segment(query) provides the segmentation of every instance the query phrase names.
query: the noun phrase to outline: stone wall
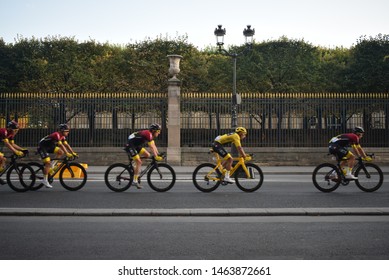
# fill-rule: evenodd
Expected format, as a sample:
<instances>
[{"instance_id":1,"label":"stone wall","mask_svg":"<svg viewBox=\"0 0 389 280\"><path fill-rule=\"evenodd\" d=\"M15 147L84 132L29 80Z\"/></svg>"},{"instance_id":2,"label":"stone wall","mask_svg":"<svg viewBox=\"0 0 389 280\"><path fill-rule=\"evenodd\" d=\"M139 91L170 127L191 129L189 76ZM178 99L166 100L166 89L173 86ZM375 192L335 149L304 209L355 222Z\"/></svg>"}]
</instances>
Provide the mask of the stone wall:
<instances>
[{"instance_id":1,"label":"stone wall","mask_svg":"<svg viewBox=\"0 0 389 280\"><path fill-rule=\"evenodd\" d=\"M274 166L278 165L291 166L293 165L308 166L316 165L326 161L331 161L331 156L327 156L327 148L273 148L245 148L246 152L254 154L254 161L262 166ZM127 156L122 148L111 147L89 148L80 148L74 147L74 149L80 156L79 161L91 165L106 166L116 162L128 162ZM186 166L192 166L197 165L202 162L212 161L211 156L208 152L209 148L181 147L181 165ZM376 157L374 160L375 163L383 165L389 165L389 148L373 148L365 147L365 151L375 153ZM25 160L39 160L39 156L34 154L35 148L29 148L31 152L30 158ZM159 148L159 152L166 152L166 148Z\"/></svg>"}]
</instances>

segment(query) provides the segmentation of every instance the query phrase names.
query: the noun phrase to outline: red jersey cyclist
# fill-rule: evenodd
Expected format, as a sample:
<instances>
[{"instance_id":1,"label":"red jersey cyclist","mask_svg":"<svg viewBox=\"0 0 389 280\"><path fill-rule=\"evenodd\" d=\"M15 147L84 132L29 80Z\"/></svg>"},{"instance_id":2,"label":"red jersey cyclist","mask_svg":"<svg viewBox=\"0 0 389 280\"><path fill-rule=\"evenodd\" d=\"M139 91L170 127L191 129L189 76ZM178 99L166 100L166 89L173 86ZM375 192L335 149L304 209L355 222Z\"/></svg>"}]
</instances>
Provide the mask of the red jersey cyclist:
<instances>
[{"instance_id":1,"label":"red jersey cyclist","mask_svg":"<svg viewBox=\"0 0 389 280\"><path fill-rule=\"evenodd\" d=\"M355 163L356 159L354 153L358 156L362 158L367 161L372 161L371 157L367 156L365 152L360 145L360 140L363 136L365 132L362 127L357 126L353 129L352 133L348 133L342 134L332 138L329 143L329 152L337 157L338 160L341 160L341 167L346 179L354 180L358 179L351 173ZM352 147L354 154L347 148Z\"/></svg>"},{"instance_id":2,"label":"red jersey cyclist","mask_svg":"<svg viewBox=\"0 0 389 280\"><path fill-rule=\"evenodd\" d=\"M19 126L17 122L13 120L9 122L8 122L6 126L6 128L1 128L0 131L0 172L4 170L4 168L6 161L6 157L5 159L3 152L2 154L3 148L5 146L16 155L18 156L22 156L26 150L27 149L22 148L16 144L15 145L14 139L19 130Z\"/></svg>"},{"instance_id":3,"label":"red jersey cyclist","mask_svg":"<svg viewBox=\"0 0 389 280\"><path fill-rule=\"evenodd\" d=\"M151 150L154 156L157 161L161 161L163 158L159 154L158 150L155 144L154 139L158 137L162 127L158 124L151 124L148 130L143 130L133 133L129 135L127 144L125 149L127 153L131 156L135 163L133 184L139 189L143 188L138 181L139 174L141 169L142 162L141 158L146 158L150 157L150 153L143 147L146 142Z\"/></svg>"},{"instance_id":4,"label":"red jersey cyclist","mask_svg":"<svg viewBox=\"0 0 389 280\"><path fill-rule=\"evenodd\" d=\"M38 145L38 152L40 155L44 164L43 172L44 176L42 183L44 185L48 188L52 188L48 180L48 175L51 168L55 166L55 161L52 162L49 154L52 153L56 155L56 160L64 155L69 158L78 156L73 150L66 140L66 138L71 130L67 124L60 124L58 127L58 131L46 136L42 139L40 141Z\"/></svg>"},{"instance_id":5,"label":"red jersey cyclist","mask_svg":"<svg viewBox=\"0 0 389 280\"><path fill-rule=\"evenodd\" d=\"M224 175L224 181L230 183L235 183L230 177L230 171L232 167L233 159L230 153L227 152L224 147L225 144L233 143L237 149L241 157L248 159L252 157L246 155L241 145L241 141L245 138L247 134L247 130L243 127L237 127L234 132L227 134L217 136L214 141L212 145L212 149L224 159L222 164L226 171Z\"/></svg>"}]
</instances>

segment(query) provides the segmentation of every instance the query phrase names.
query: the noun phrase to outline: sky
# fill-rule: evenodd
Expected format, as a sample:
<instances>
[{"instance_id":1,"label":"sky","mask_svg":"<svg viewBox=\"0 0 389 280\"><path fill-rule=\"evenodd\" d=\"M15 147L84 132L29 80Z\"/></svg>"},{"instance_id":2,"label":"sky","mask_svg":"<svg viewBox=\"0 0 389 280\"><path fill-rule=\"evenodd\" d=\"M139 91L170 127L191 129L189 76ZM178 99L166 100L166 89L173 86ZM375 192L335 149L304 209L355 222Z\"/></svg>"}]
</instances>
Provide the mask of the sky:
<instances>
[{"instance_id":1,"label":"sky","mask_svg":"<svg viewBox=\"0 0 389 280\"><path fill-rule=\"evenodd\" d=\"M42 39L49 36L72 37L80 42L92 40L102 43L124 45L157 38L170 39L187 36L187 41L199 49L216 45L214 30L220 23L226 30L225 45L244 45L243 29L249 24L255 29L254 41L259 42L278 39L283 36L290 39L303 40L314 45L330 48L341 47L350 48L362 36L375 37L379 34L389 34L389 0L293 0L233 0L186 0L179 1L147 0L6 0L0 0L0 37L7 43L15 43L18 37Z\"/></svg>"}]
</instances>

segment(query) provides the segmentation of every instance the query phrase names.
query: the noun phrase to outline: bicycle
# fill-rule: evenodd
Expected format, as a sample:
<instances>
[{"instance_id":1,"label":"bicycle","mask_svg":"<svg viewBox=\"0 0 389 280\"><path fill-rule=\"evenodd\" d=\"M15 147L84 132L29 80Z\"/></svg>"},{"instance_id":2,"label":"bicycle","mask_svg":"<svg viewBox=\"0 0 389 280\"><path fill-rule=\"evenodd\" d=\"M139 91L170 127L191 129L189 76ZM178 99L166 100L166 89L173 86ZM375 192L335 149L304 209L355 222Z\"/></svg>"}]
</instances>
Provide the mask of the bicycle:
<instances>
[{"instance_id":1,"label":"bicycle","mask_svg":"<svg viewBox=\"0 0 389 280\"><path fill-rule=\"evenodd\" d=\"M176 179L176 175L174 170L169 164L156 161L153 155L150 162L145 169L141 171L138 178L138 182L140 183L143 176L147 174L147 180L148 184L154 191L161 192L165 192L169 190L174 186ZM109 166L105 173L104 177L107 187L113 191L118 192L122 192L128 189L131 185L134 179L134 175L133 160L129 154L127 153L129 160L129 164L119 163L115 163ZM165 154L159 154L164 158L165 158Z\"/></svg>"},{"instance_id":2,"label":"bicycle","mask_svg":"<svg viewBox=\"0 0 389 280\"><path fill-rule=\"evenodd\" d=\"M341 185L348 185L350 181L354 181L360 190L367 192L373 192L379 189L383 182L383 173L379 166L375 164L367 162L364 162L362 158L358 156L357 161L351 173L358 178L355 180L345 178L345 174L343 173L340 165L341 161L338 159L336 165L331 163L323 163L319 165L315 168L313 172L312 179L314 184L317 189L323 192L331 192L337 189ZM374 158L374 154L368 154L368 156Z\"/></svg>"},{"instance_id":3,"label":"bicycle","mask_svg":"<svg viewBox=\"0 0 389 280\"><path fill-rule=\"evenodd\" d=\"M14 154L10 156L5 156L11 160L6 165L4 169L0 174L0 177L6 173L6 182L0 178L0 184L2 185L8 183L8 186L13 190L17 192L25 192L29 190L35 183L35 174L32 168L28 164L24 163L17 162L17 160L27 156L29 151L23 151L23 156L18 156Z\"/></svg>"},{"instance_id":4,"label":"bicycle","mask_svg":"<svg viewBox=\"0 0 389 280\"><path fill-rule=\"evenodd\" d=\"M228 183L224 181L222 159L216 152L211 149L209 153L212 154L216 161L216 165L212 163L203 163L196 167L193 173L192 178L194 184L196 188L203 192L211 192L217 189L220 184L227 185ZM235 182L239 189L245 192L253 192L259 189L263 182L264 176L260 167L252 163L246 163L244 158L241 157L237 158L232 159L237 162L232 168L229 175L234 177Z\"/></svg>"},{"instance_id":5,"label":"bicycle","mask_svg":"<svg viewBox=\"0 0 389 280\"><path fill-rule=\"evenodd\" d=\"M57 176L62 187L70 191L75 191L79 190L84 187L87 181L87 173L85 169L81 164L76 162L72 162L76 157L66 157L61 159L56 159L57 163L51 171L48 176L48 180L50 184L52 183ZM42 180L44 177L43 171L44 165L40 163L36 162L30 162L29 164L32 168L35 173L36 178ZM29 189L34 191L42 188L43 184L42 183L34 185Z\"/></svg>"}]
</instances>

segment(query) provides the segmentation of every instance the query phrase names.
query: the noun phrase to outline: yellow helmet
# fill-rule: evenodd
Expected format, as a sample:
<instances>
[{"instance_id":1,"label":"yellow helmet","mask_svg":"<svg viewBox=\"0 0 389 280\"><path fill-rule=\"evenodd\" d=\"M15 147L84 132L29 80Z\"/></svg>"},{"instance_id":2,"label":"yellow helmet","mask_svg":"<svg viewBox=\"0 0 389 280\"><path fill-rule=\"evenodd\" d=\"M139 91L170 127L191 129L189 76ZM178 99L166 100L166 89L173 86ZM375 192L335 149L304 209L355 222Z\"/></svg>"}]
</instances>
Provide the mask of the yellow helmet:
<instances>
[{"instance_id":1,"label":"yellow helmet","mask_svg":"<svg viewBox=\"0 0 389 280\"><path fill-rule=\"evenodd\" d=\"M237 127L235 130L236 133L243 132L245 134L247 134L247 130L243 127Z\"/></svg>"}]
</instances>

